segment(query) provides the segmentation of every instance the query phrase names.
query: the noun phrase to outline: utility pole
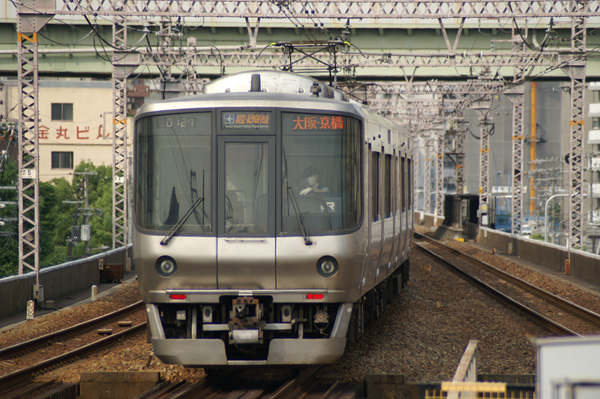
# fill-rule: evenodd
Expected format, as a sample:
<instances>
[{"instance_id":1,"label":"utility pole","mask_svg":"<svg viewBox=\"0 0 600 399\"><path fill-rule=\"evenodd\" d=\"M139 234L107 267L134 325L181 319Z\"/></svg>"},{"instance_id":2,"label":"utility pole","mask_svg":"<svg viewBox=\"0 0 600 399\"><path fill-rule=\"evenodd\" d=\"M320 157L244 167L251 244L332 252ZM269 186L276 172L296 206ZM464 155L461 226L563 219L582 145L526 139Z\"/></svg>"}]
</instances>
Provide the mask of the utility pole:
<instances>
[{"instance_id":1,"label":"utility pole","mask_svg":"<svg viewBox=\"0 0 600 399\"><path fill-rule=\"evenodd\" d=\"M89 222L89 173L86 167L84 174L84 222L82 226L81 238L85 243L85 255L86 257L90 255L90 249L89 242L91 238L91 230Z\"/></svg>"},{"instance_id":2,"label":"utility pole","mask_svg":"<svg viewBox=\"0 0 600 399\"><path fill-rule=\"evenodd\" d=\"M81 189L83 192L83 200L73 201L64 201L64 203L75 204L83 204L83 206L76 209L74 216L74 224L71 236L68 240L68 250L67 257L70 259L72 255L72 248L80 241L85 242L85 255L86 257L90 255L91 228L89 222L89 216L96 214L102 214L102 209L94 208L89 208L89 176L98 174L95 172L89 172L87 167L84 172L75 172L75 175L84 175L84 178ZM83 215L83 222L80 227L78 224L79 215Z\"/></svg>"},{"instance_id":3,"label":"utility pole","mask_svg":"<svg viewBox=\"0 0 600 399\"><path fill-rule=\"evenodd\" d=\"M73 226L71 232L71 236L67 240L68 245L67 252L67 260L72 260L72 252L73 248L79 240L80 236L80 228L78 224L79 214L79 208L77 208L74 213L74 217ZM81 204L81 201L64 201L62 202L70 204L72 203Z\"/></svg>"}]
</instances>

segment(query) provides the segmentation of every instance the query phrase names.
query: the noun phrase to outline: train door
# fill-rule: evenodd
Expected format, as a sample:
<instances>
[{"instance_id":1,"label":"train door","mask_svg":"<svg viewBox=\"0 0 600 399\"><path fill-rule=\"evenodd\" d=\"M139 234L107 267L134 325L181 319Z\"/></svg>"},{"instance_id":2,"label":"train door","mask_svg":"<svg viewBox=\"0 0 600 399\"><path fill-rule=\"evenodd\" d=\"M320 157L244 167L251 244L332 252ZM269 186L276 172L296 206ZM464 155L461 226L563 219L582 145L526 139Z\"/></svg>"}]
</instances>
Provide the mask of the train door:
<instances>
[{"instance_id":1,"label":"train door","mask_svg":"<svg viewBox=\"0 0 600 399\"><path fill-rule=\"evenodd\" d=\"M219 289L275 289L275 137L220 136L218 140L217 227L218 232L217 247L217 277Z\"/></svg>"},{"instance_id":2,"label":"train door","mask_svg":"<svg viewBox=\"0 0 600 399\"><path fill-rule=\"evenodd\" d=\"M402 231L401 240L402 246L401 244L400 258L404 259L408 244L408 237L409 233L408 222L410 209L409 211L408 206L408 183L407 178L408 176L406 166L406 157L401 155L400 174L401 200L401 212L402 210L401 219Z\"/></svg>"},{"instance_id":3,"label":"train door","mask_svg":"<svg viewBox=\"0 0 600 399\"><path fill-rule=\"evenodd\" d=\"M380 200L381 195L380 190L380 153L375 151L374 146L369 145L369 170L370 176L368 184L369 195L368 230L368 252L367 263L363 272L361 293L368 291L373 285L377 276L382 246L382 224Z\"/></svg>"}]
</instances>

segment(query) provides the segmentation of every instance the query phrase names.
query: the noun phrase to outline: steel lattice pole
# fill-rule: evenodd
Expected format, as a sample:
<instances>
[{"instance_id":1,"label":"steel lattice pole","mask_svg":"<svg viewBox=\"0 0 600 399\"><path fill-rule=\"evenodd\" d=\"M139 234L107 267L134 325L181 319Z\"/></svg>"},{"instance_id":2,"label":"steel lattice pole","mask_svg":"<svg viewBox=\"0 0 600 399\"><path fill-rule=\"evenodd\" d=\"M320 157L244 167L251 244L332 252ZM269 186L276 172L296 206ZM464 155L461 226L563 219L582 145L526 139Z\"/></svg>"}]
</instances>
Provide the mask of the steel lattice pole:
<instances>
[{"instance_id":1,"label":"steel lattice pole","mask_svg":"<svg viewBox=\"0 0 600 399\"><path fill-rule=\"evenodd\" d=\"M444 187L443 183L444 179L443 167L444 159L444 130L438 131L435 139L436 147L436 162L435 166L436 180L435 203L434 215L436 220L444 218Z\"/></svg>"},{"instance_id":2,"label":"steel lattice pole","mask_svg":"<svg viewBox=\"0 0 600 399\"><path fill-rule=\"evenodd\" d=\"M36 273L39 284L39 163L39 148L38 133L39 129L37 52L38 48L37 33L30 33L18 32L19 67L18 74L19 100L19 174L18 180L19 206L19 275L32 270Z\"/></svg>"},{"instance_id":3,"label":"steel lattice pole","mask_svg":"<svg viewBox=\"0 0 600 399\"><path fill-rule=\"evenodd\" d=\"M466 130L464 124L460 122L456 135L456 161L457 159L456 168L456 190L458 195L464 194L464 170L465 148L465 138Z\"/></svg>"},{"instance_id":4,"label":"steel lattice pole","mask_svg":"<svg viewBox=\"0 0 600 399\"><path fill-rule=\"evenodd\" d=\"M490 139L489 134L490 130L490 126L486 118L481 118L479 123L480 125L480 162L479 207L481 215L481 219L480 224L486 227L489 223L488 215L489 211L489 163Z\"/></svg>"},{"instance_id":5,"label":"steel lattice pole","mask_svg":"<svg viewBox=\"0 0 600 399\"><path fill-rule=\"evenodd\" d=\"M523 145L524 141L523 134L524 131L523 126L524 122L523 117L524 89L522 84L514 87L511 92L505 93L512 103L513 109L512 142L512 168L511 172L512 176L511 183L511 234L520 236L522 224L522 183L523 161Z\"/></svg>"},{"instance_id":6,"label":"steel lattice pole","mask_svg":"<svg viewBox=\"0 0 600 399\"><path fill-rule=\"evenodd\" d=\"M39 0L36 4L29 0L25 0L17 6L18 52L18 67L19 113L18 142L19 146L18 165L19 170L18 183L19 229L19 275L29 271L34 271L36 275L36 281L33 292L33 298L40 302L45 301L39 277L40 255L40 211L39 188L39 116L38 61L38 32L53 16L49 11L54 9L54 3L49 0ZM43 11L47 11L45 15L38 15Z\"/></svg>"},{"instance_id":7,"label":"steel lattice pole","mask_svg":"<svg viewBox=\"0 0 600 399\"><path fill-rule=\"evenodd\" d=\"M581 248L583 244L583 156L584 124L584 95L586 71L584 55L586 46L586 17L576 17L572 19L571 57L567 72L570 78L570 94L571 98L570 119L569 184L569 248ZM584 2L576 2L580 7L584 7Z\"/></svg>"},{"instance_id":8,"label":"steel lattice pole","mask_svg":"<svg viewBox=\"0 0 600 399\"><path fill-rule=\"evenodd\" d=\"M423 208L426 213L431 213L431 181L432 159L431 157L433 153L433 139L429 137L425 137L425 143L424 176L424 183L423 187L424 197L424 204Z\"/></svg>"},{"instance_id":9,"label":"steel lattice pole","mask_svg":"<svg viewBox=\"0 0 600 399\"><path fill-rule=\"evenodd\" d=\"M127 75L119 65L120 57L124 57L123 53L115 52L113 56L113 107L114 112L113 131L113 248L120 246L127 246L128 236L127 221L127 125ZM113 44L115 48L125 50L127 46L127 23L126 18L116 17L113 24Z\"/></svg>"}]
</instances>

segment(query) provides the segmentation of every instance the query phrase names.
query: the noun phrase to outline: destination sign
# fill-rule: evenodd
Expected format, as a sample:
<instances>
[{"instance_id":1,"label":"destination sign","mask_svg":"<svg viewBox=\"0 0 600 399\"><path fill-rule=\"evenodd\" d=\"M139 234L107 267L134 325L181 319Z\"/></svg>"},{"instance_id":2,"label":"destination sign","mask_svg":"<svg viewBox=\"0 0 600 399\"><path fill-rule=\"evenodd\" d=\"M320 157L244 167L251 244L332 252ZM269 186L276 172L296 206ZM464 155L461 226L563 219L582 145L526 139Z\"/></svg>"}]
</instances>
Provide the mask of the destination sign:
<instances>
[{"instance_id":1,"label":"destination sign","mask_svg":"<svg viewBox=\"0 0 600 399\"><path fill-rule=\"evenodd\" d=\"M342 116L324 115L296 115L292 121L292 130L297 131L339 130L344 128L344 119Z\"/></svg>"},{"instance_id":2,"label":"destination sign","mask_svg":"<svg viewBox=\"0 0 600 399\"><path fill-rule=\"evenodd\" d=\"M230 112L222 112L222 125L223 129L271 129L272 113L270 112L260 112L238 111L234 111Z\"/></svg>"}]
</instances>

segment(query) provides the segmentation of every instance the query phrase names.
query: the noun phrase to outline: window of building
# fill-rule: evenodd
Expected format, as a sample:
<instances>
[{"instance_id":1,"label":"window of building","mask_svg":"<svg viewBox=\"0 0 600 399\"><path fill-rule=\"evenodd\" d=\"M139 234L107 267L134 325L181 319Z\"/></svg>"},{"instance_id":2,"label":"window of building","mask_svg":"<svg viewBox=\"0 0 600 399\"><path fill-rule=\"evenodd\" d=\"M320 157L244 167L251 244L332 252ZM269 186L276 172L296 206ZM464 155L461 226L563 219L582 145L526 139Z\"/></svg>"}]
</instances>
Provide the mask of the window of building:
<instances>
[{"instance_id":1,"label":"window of building","mask_svg":"<svg viewBox=\"0 0 600 399\"><path fill-rule=\"evenodd\" d=\"M73 169L73 152L51 152L51 165L52 169Z\"/></svg>"},{"instance_id":2,"label":"window of building","mask_svg":"<svg viewBox=\"0 0 600 399\"><path fill-rule=\"evenodd\" d=\"M73 121L73 103L51 103L51 116L52 120Z\"/></svg>"}]
</instances>

